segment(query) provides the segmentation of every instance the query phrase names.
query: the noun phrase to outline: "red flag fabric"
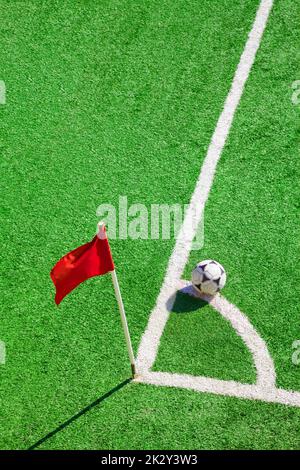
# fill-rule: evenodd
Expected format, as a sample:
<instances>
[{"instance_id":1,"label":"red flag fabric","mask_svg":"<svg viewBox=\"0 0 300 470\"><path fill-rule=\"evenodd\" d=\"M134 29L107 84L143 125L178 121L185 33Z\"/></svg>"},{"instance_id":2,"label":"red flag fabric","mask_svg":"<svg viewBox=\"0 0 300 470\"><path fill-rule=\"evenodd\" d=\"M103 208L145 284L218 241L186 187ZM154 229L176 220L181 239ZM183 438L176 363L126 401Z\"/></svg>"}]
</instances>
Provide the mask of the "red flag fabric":
<instances>
[{"instance_id":1,"label":"red flag fabric","mask_svg":"<svg viewBox=\"0 0 300 470\"><path fill-rule=\"evenodd\" d=\"M60 259L52 269L50 273L51 278L56 288L56 292L55 301L57 305L62 301L64 297L81 283L89 278L100 275L102 275L114 270L114 265L108 241L106 237L101 239L96 235L91 242L85 244L68 253Z\"/></svg>"}]
</instances>

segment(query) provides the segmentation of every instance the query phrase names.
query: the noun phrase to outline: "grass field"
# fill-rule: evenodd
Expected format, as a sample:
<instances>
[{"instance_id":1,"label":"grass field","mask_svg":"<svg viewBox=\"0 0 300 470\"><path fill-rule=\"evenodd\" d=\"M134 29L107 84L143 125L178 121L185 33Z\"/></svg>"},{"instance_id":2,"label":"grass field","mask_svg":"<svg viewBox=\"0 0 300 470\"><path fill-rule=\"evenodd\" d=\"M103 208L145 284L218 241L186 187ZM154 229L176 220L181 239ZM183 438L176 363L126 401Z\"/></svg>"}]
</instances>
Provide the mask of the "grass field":
<instances>
[{"instance_id":1,"label":"grass field","mask_svg":"<svg viewBox=\"0 0 300 470\"><path fill-rule=\"evenodd\" d=\"M49 273L59 257L95 236L97 206L105 202L117 206L120 195L127 196L129 204L188 204L254 20L260 0L209 0L85 1L63 0L16 2L0 1L0 78L6 85L6 104L0 104L1 197L1 297L0 340L6 343L6 363L0 366L0 449L26 449L43 439L37 448L50 449L300 449L300 407L183 389L129 382L101 402L101 398L131 376L117 307L109 276L91 279L74 290L57 309ZM275 365L277 387L300 393L300 365L292 364L293 342L300 338L299 303L300 290L299 243L299 172L300 105L292 104L292 83L300 78L300 0L275 0L257 55L238 106L205 209L205 239L203 248L191 253L182 278L189 279L192 268L200 259L215 258L225 266L229 280L221 294L244 313L266 344ZM162 335L153 370L236 381L247 384L255 383L257 373L249 350L227 321L208 304L198 304L179 293ZM118 239L110 241L136 353L159 293L176 240L147 240Z\"/></svg>"}]
</instances>

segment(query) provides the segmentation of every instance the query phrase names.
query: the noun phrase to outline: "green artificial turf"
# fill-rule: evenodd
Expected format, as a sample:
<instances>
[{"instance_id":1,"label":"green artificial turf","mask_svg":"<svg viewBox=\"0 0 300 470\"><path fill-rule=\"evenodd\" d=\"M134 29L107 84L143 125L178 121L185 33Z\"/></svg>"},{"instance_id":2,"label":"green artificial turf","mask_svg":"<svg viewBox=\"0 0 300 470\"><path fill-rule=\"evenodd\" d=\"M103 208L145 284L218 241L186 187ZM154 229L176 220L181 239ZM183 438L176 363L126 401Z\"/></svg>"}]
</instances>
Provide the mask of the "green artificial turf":
<instances>
[{"instance_id":1,"label":"green artificial turf","mask_svg":"<svg viewBox=\"0 0 300 470\"><path fill-rule=\"evenodd\" d=\"M144 385L132 384L124 388L101 405L94 408L40 446L40 449L59 449L63 448L82 449L160 449L164 450L175 449L295 449L300 447L298 436L300 414L298 409L277 405L197 393L191 391L169 388L163 388Z\"/></svg>"},{"instance_id":2,"label":"green artificial turf","mask_svg":"<svg viewBox=\"0 0 300 470\"><path fill-rule=\"evenodd\" d=\"M241 338L237 336L231 326L222 316L206 303L199 301L184 294L178 293L173 308L173 312L170 317L160 345L160 351L154 366L154 370L184 373L214 377L226 380L236 380L242 382L254 383L256 378L255 369L250 352L246 348Z\"/></svg>"},{"instance_id":3,"label":"green artificial turf","mask_svg":"<svg viewBox=\"0 0 300 470\"><path fill-rule=\"evenodd\" d=\"M298 307L300 294L299 281L299 179L300 175L299 150L299 108L292 103L292 84L300 73L299 30L295 27L293 18L299 16L299 3L284 5L281 1L276 3L256 61L250 76L227 143L217 170L215 181L205 210L205 240L203 250L191 252L190 260L185 270L185 277L189 278L195 263L201 259L216 259L226 266L229 281L222 294L245 312L257 330L266 341L275 363L278 387L300 391L300 368L292 363L293 343L300 336ZM245 361L242 357L233 364L227 364L228 343L221 338L217 354L213 352L206 345L211 335L216 333L215 318L210 316L207 324L185 315L185 319L178 319L176 314L172 314L164 334L156 364L156 369L191 373L210 376L210 370L204 374L209 359L215 368L219 367L216 354L224 357L224 368L217 377L234 379L239 372L242 383L245 371ZM192 344L196 354L194 358L189 348L183 348L184 338L202 338L204 329L208 330L200 348ZM176 331L180 336L175 343ZM219 319L219 329L223 322ZM201 348L207 348L202 354ZM281 41L284 33L285 41Z\"/></svg>"},{"instance_id":4,"label":"green artificial turf","mask_svg":"<svg viewBox=\"0 0 300 470\"><path fill-rule=\"evenodd\" d=\"M292 103L292 84L300 74L299 30L293 20L300 15L300 4L277 1L259 52L233 125L229 139L220 162L205 214L205 243L201 257L205 259L209 256L217 259L226 266L229 281L223 294L244 312L265 340L275 363L278 387L300 391L300 368L292 363L293 342L300 338L299 319L300 275L299 254L299 236L300 120L300 108ZM197 259L198 254L193 252L185 271L187 275Z\"/></svg>"},{"instance_id":5,"label":"green artificial turf","mask_svg":"<svg viewBox=\"0 0 300 470\"><path fill-rule=\"evenodd\" d=\"M109 276L91 279L71 293L57 310L49 272L57 260L68 251L91 239L95 232L97 206L106 202L117 205L119 196L128 195L128 204L188 203L258 5L258 0L182 1L64 1L13 3L1 0L0 41L0 80L6 81L7 105L0 105L1 196L1 296L0 339L6 342L7 363L0 367L0 449L26 449L126 379L130 372L118 313ZM186 270L186 278L195 259L216 258L225 265L229 280L223 294L245 312L267 342L275 362L280 386L300 390L299 369L291 363L291 342L299 337L296 302L299 271L295 272L298 253L296 168L298 164L299 109L291 104L291 83L299 77L297 45L300 39L297 24L299 1L277 0L221 162L205 214L205 247L192 255ZM57 432L39 447L49 449L154 448L299 448L299 409L174 389L128 384ZM173 312L164 334L157 362L161 369L253 382L253 367L247 351L225 323L207 307L188 313ZM135 351L160 288L175 240L128 240L111 240ZM192 341L184 348L192 328Z\"/></svg>"}]
</instances>

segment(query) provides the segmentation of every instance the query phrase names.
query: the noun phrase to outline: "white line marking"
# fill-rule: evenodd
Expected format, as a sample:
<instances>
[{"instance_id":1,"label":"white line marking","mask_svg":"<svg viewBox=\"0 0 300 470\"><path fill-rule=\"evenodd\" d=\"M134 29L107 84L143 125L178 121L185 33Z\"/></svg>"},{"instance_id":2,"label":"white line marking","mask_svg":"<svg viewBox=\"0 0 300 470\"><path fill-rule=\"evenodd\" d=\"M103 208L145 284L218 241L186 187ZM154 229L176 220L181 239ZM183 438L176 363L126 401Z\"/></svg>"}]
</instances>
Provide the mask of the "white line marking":
<instances>
[{"instance_id":1,"label":"white line marking","mask_svg":"<svg viewBox=\"0 0 300 470\"><path fill-rule=\"evenodd\" d=\"M290 391L276 388L268 389L264 389L258 385L244 384L238 382L221 380L206 377L160 372L156 372L148 371L134 381L136 382L159 386L175 387L194 390L198 392L202 392L253 400L260 400L265 402L278 403L286 405L300 407L300 392Z\"/></svg>"},{"instance_id":2,"label":"white line marking","mask_svg":"<svg viewBox=\"0 0 300 470\"><path fill-rule=\"evenodd\" d=\"M168 318L169 313L166 307L167 301L170 309L175 298L174 293L188 259L192 242L202 215L213 181L216 168L229 133L235 112L237 108L258 49L274 0L262 0L256 14L254 22L239 63L229 92L208 149L198 180L182 225L180 233L169 261L164 281L156 302L155 307L150 316L148 324L141 341L138 352L137 365L140 374L145 374L152 366L156 357L161 336Z\"/></svg>"},{"instance_id":3,"label":"white line marking","mask_svg":"<svg viewBox=\"0 0 300 470\"><path fill-rule=\"evenodd\" d=\"M5 342L0 340L0 365L4 365L6 361L6 347Z\"/></svg>"},{"instance_id":4,"label":"white line marking","mask_svg":"<svg viewBox=\"0 0 300 470\"><path fill-rule=\"evenodd\" d=\"M190 282L186 281L181 281L177 287L182 290L180 291L194 297L199 297L206 301L228 321L229 321L236 332L242 339L252 354L253 359L257 372L257 380L256 385L263 389L274 389L276 380L276 375L273 362L265 342L264 341L257 332L248 319L239 309L219 294L213 297L204 295L197 294Z\"/></svg>"},{"instance_id":5,"label":"white line marking","mask_svg":"<svg viewBox=\"0 0 300 470\"><path fill-rule=\"evenodd\" d=\"M241 337L252 354L253 359L257 370L257 379L256 384L246 384L234 381L221 380L208 377L171 373L146 371L134 381L136 382L159 386L164 386L195 390L195 391L215 394L253 400L258 400L271 403L277 403L292 406L300 407L300 392L289 390L280 389L276 387L276 375L273 362L266 345L262 338L258 334L245 315L235 306L219 295L214 297L198 294L189 281L182 281L178 282L178 288L182 293L205 300L228 321L229 321L236 332Z\"/></svg>"},{"instance_id":6,"label":"white line marking","mask_svg":"<svg viewBox=\"0 0 300 470\"><path fill-rule=\"evenodd\" d=\"M262 0L258 9L254 23L236 71L232 85L214 133L182 227L173 252L169 261L164 281L154 309L151 314L147 327L140 344L137 361L140 375L135 381L159 386L175 387L216 394L300 407L300 392L280 389L275 387L276 376L273 362L265 343L258 334L245 315L221 296L205 298L210 304L228 320L236 331L242 338L252 354L257 371L257 384L245 384L234 381L220 380L206 377L150 371L156 357L161 336L176 297L176 287L184 283L187 294L190 288L185 281L180 281L181 276L189 255L193 239L195 235L213 182L214 174L232 124L233 118L243 92L244 87L250 72L273 4L273 0Z\"/></svg>"}]
</instances>

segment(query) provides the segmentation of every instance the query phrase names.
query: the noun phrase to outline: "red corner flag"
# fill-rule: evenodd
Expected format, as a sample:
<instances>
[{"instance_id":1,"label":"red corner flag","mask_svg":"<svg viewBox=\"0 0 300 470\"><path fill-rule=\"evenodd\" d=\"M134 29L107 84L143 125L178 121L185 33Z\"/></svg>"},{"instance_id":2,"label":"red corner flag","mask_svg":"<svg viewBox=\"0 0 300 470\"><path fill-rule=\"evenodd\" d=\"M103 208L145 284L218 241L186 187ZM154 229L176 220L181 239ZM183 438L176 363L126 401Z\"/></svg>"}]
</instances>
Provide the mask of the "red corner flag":
<instances>
[{"instance_id":1,"label":"red corner flag","mask_svg":"<svg viewBox=\"0 0 300 470\"><path fill-rule=\"evenodd\" d=\"M89 278L110 272L114 288L116 299L118 303L121 320L131 365L132 377L136 378L136 371L135 360L130 336L125 311L117 277L106 233L104 222L98 222L98 232L91 242L81 246L67 254L57 262L51 271L50 276L56 288L56 292L55 301L57 305L62 301L64 297L81 283Z\"/></svg>"},{"instance_id":2,"label":"red corner flag","mask_svg":"<svg viewBox=\"0 0 300 470\"><path fill-rule=\"evenodd\" d=\"M64 297L81 283L89 278L96 276L105 274L114 270L114 265L104 227L103 231L99 231L92 241L81 246L70 252L61 258L52 269L50 275L53 282L56 288L56 292L55 301L57 305L62 301Z\"/></svg>"}]
</instances>

